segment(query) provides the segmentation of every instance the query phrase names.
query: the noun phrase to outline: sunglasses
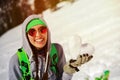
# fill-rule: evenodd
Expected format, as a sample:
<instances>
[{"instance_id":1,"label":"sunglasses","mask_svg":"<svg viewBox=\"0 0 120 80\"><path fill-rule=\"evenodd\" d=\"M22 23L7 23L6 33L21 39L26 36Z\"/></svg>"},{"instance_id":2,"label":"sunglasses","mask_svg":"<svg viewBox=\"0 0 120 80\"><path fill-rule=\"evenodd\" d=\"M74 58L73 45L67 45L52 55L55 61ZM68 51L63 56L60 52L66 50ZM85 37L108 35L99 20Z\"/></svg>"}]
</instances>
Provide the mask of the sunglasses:
<instances>
[{"instance_id":1,"label":"sunglasses","mask_svg":"<svg viewBox=\"0 0 120 80\"><path fill-rule=\"evenodd\" d=\"M41 28L37 28L39 29L37 30L33 28L28 31L28 33L29 35L34 37L37 33L37 31L42 34L45 34L47 31L47 27L39 27Z\"/></svg>"}]
</instances>

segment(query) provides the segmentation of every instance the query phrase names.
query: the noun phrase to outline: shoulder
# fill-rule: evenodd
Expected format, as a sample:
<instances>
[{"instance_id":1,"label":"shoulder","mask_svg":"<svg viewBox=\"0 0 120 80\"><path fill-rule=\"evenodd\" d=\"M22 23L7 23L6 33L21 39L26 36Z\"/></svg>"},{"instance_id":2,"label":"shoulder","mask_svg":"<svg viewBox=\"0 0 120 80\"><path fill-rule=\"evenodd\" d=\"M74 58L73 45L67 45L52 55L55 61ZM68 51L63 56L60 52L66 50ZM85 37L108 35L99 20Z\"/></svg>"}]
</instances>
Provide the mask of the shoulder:
<instances>
[{"instance_id":1,"label":"shoulder","mask_svg":"<svg viewBox=\"0 0 120 80\"><path fill-rule=\"evenodd\" d=\"M15 55L11 56L9 63L9 79L12 80L16 80L20 79L22 75L21 74L19 63L17 54L13 54Z\"/></svg>"},{"instance_id":2,"label":"shoulder","mask_svg":"<svg viewBox=\"0 0 120 80\"><path fill-rule=\"evenodd\" d=\"M9 63L9 65L14 66L14 67L19 65L19 61L17 53L19 52L17 51L21 48L19 48L14 55L11 56Z\"/></svg>"},{"instance_id":3,"label":"shoulder","mask_svg":"<svg viewBox=\"0 0 120 80\"><path fill-rule=\"evenodd\" d=\"M58 56L61 60L61 58L65 58L64 51L62 45L58 43L51 43L54 44L56 48L58 53Z\"/></svg>"},{"instance_id":4,"label":"shoulder","mask_svg":"<svg viewBox=\"0 0 120 80\"><path fill-rule=\"evenodd\" d=\"M15 55L11 56L10 60L10 64L14 65L12 64L18 64L18 58L17 54L13 54Z\"/></svg>"},{"instance_id":5,"label":"shoulder","mask_svg":"<svg viewBox=\"0 0 120 80\"><path fill-rule=\"evenodd\" d=\"M58 51L59 50L63 50L62 45L58 43L51 43L54 44Z\"/></svg>"}]
</instances>

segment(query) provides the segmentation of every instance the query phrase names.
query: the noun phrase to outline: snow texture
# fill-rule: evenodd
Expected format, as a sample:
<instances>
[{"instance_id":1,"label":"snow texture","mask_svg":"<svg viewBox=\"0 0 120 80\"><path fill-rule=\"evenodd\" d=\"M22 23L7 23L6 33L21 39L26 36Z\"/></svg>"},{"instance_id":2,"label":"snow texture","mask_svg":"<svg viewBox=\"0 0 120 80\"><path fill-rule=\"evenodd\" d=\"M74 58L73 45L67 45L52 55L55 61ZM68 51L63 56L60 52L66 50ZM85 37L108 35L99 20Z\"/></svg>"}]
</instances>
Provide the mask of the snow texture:
<instances>
[{"instance_id":1,"label":"snow texture","mask_svg":"<svg viewBox=\"0 0 120 80\"><path fill-rule=\"evenodd\" d=\"M91 53L94 51L93 58L91 61L79 67L80 71L74 74L72 80L84 80L89 77L89 80L94 80L94 78L98 76L98 77L102 74L104 70L110 70L110 73L109 80L119 80L120 78L120 27L120 1L118 0L77 0L76 2L72 4L63 2L58 5L59 6L64 5L64 7L59 10L55 12L51 12L48 10L44 12L44 17L47 22L49 27L51 31L51 34L52 42L56 42L61 44L63 46L65 54L67 61L72 58L76 58L77 56L78 55L88 51ZM10 58L17 50L17 49L21 47L22 43L22 38L21 25L20 25L15 28L5 33L0 39L0 80L8 80L8 67Z\"/></svg>"}]
</instances>

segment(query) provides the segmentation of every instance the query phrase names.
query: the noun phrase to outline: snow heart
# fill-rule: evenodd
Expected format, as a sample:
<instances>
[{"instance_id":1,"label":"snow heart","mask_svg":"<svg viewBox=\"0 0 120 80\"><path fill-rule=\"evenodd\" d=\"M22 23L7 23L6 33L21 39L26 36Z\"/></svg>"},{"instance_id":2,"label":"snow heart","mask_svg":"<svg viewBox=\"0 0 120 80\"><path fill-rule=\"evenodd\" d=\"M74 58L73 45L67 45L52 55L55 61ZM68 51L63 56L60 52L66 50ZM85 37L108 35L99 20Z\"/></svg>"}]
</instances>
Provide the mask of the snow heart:
<instances>
[{"instance_id":1,"label":"snow heart","mask_svg":"<svg viewBox=\"0 0 120 80\"><path fill-rule=\"evenodd\" d=\"M71 37L68 41L68 46L70 54L72 57L73 58L75 59L78 55L86 54L86 53L90 55L92 55L94 52L95 51L94 46L88 43L82 43L82 40L80 36L79 35L75 35Z\"/></svg>"}]
</instances>

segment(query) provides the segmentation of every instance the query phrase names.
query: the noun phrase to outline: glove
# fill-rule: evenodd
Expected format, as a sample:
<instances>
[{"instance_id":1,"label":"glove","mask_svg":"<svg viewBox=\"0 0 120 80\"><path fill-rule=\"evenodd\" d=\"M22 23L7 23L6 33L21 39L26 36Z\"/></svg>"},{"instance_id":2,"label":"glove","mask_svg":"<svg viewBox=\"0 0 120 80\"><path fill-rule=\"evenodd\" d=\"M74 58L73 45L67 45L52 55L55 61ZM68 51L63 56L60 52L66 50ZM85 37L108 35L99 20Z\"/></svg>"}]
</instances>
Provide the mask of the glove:
<instances>
[{"instance_id":1,"label":"glove","mask_svg":"<svg viewBox=\"0 0 120 80\"><path fill-rule=\"evenodd\" d=\"M67 64L65 64L63 68L64 72L66 72L68 74L72 74L79 71L80 70L76 67L80 66L85 63L91 60L93 57L92 55L88 55L87 53L85 54L79 55L76 60L71 59Z\"/></svg>"}]
</instances>

